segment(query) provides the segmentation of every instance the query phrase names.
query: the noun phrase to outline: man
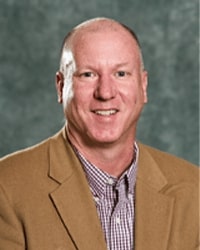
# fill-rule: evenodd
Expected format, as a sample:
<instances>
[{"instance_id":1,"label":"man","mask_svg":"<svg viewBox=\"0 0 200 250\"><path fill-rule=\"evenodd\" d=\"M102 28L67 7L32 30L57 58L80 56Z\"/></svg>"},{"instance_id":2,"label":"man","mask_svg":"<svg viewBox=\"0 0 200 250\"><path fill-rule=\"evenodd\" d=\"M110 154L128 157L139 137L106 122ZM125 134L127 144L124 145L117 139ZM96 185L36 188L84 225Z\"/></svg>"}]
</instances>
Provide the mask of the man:
<instances>
[{"instance_id":1,"label":"man","mask_svg":"<svg viewBox=\"0 0 200 250\"><path fill-rule=\"evenodd\" d=\"M198 223L197 168L185 161L136 142L136 125L144 105L147 101L147 73L144 68L141 50L136 35L127 27L113 20L105 18L98 18L84 22L72 30L65 39L62 50L60 68L56 75L56 85L58 96L58 101L63 104L66 121L66 126L57 134L38 145L3 158L0 163L0 249L7 250L20 250L24 249L33 250L65 250L103 250L107 249L114 250L192 250L198 248Z\"/></svg>"}]
</instances>

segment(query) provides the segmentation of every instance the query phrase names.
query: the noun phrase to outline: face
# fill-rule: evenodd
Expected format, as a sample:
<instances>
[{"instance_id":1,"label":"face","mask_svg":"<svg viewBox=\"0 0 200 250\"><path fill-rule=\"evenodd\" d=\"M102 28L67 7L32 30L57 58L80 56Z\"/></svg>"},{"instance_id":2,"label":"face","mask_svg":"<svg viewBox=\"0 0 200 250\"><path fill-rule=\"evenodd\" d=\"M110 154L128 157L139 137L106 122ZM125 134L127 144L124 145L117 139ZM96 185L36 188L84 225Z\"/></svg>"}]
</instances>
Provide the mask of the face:
<instances>
[{"instance_id":1,"label":"face","mask_svg":"<svg viewBox=\"0 0 200 250\"><path fill-rule=\"evenodd\" d=\"M66 106L67 99L63 99L66 118L68 126L70 132L79 143L86 144L91 146L96 145L103 145L117 143L125 143L129 141L133 142L135 136L136 124L143 107L147 100L146 92L147 84L147 72L142 70L138 46L129 33L123 30L115 31L108 31L104 30L96 33L92 32L84 33L84 36L78 35L73 44L73 54L75 65L75 69L72 76L73 82L73 95ZM58 87L58 94L62 96L64 91L62 83Z\"/></svg>"}]
</instances>

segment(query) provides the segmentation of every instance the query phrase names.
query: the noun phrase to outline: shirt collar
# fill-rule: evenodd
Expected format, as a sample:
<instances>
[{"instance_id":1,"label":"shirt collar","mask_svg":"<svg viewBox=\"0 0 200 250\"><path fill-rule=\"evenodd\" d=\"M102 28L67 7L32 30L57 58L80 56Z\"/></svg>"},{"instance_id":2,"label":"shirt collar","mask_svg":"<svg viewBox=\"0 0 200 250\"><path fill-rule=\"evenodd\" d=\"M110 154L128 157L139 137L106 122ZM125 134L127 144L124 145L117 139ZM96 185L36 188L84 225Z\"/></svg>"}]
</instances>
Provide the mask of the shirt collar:
<instances>
[{"instance_id":1,"label":"shirt collar","mask_svg":"<svg viewBox=\"0 0 200 250\"><path fill-rule=\"evenodd\" d=\"M134 189L136 178L137 166L139 151L139 149L136 143L134 143L134 158L129 168L121 175L119 179L108 174L97 167L90 162L74 147L74 149L79 159L83 165L84 171L85 171L88 182L93 195L94 196L99 198L105 195L105 189L107 185L114 186L120 186L121 181L125 181L127 186L128 193L132 194L134 193Z\"/></svg>"}]
</instances>

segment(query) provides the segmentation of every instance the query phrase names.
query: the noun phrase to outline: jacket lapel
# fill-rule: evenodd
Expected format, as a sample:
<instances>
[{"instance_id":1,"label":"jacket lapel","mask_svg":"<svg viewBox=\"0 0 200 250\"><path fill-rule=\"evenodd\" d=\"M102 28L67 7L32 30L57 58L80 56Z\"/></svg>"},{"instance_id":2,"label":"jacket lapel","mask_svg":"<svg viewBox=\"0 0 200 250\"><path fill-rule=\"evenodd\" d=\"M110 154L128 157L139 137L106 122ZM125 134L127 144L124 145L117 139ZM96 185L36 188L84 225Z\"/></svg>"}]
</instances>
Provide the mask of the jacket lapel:
<instances>
[{"instance_id":1,"label":"jacket lapel","mask_svg":"<svg viewBox=\"0 0 200 250\"><path fill-rule=\"evenodd\" d=\"M56 142L51 144L50 151L50 177L59 183L58 188L50 194L52 200L66 229L77 249L86 250L92 249L101 250L106 250L106 246L100 222L97 214L95 205L83 171L81 165L70 146L62 136L58 134L58 138L55 138Z\"/></svg>"},{"instance_id":2,"label":"jacket lapel","mask_svg":"<svg viewBox=\"0 0 200 250\"><path fill-rule=\"evenodd\" d=\"M157 249L162 250L166 250L169 237L172 220L173 208L174 200L166 195L162 191L167 184L166 179L149 153L142 145L139 145L140 151L137 182L136 183L136 207L135 230L135 249L138 250L145 250L143 249L153 250Z\"/></svg>"}]
</instances>

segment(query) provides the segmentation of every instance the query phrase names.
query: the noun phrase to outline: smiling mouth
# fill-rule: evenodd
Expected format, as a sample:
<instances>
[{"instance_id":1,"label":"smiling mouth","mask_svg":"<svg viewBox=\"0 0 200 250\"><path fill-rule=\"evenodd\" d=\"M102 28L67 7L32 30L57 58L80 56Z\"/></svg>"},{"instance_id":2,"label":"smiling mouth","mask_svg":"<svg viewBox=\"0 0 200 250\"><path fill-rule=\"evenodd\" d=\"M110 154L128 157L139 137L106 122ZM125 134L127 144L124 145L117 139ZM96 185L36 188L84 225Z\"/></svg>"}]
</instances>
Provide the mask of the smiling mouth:
<instances>
[{"instance_id":1,"label":"smiling mouth","mask_svg":"<svg viewBox=\"0 0 200 250\"><path fill-rule=\"evenodd\" d=\"M102 116L108 116L116 114L118 111L119 110L113 109L109 110L98 110L92 111L96 114Z\"/></svg>"}]
</instances>

